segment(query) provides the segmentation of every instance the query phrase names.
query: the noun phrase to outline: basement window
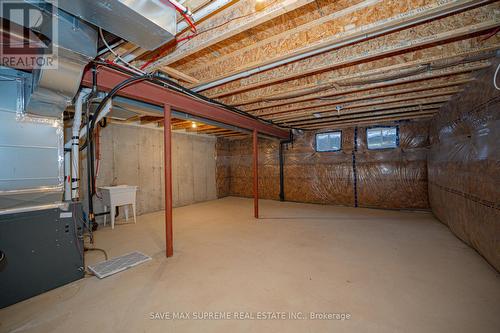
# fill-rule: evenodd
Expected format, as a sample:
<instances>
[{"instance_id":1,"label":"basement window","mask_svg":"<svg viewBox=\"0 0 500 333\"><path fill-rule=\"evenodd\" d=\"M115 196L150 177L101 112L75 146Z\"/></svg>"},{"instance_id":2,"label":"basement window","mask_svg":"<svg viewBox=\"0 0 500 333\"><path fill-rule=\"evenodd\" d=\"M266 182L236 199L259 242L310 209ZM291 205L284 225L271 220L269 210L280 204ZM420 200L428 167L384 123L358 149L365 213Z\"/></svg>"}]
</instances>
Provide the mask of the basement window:
<instances>
[{"instance_id":1,"label":"basement window","mask_svg":"<svg viewBox=\"0 0 500 333\"><path fill-rule=\"evenodd\" d=\"M342 135L342 131L333 131L335 132L320 133L316 134L316 152L327 152L340 151L341 149Z\"/></svg>"},{"instance_id":2,"label":"basement window","mask_svg":"<svg viewBox=\"0 0 500 333\"><path fill-rule=\"evenodd\" d=\"M392 127L380 127L368 128L366 132L367 136L367 141L368 149L385 149L394 148L398 147L399 143L399 137L398 126Z\"/></svg>"}]
</instances>

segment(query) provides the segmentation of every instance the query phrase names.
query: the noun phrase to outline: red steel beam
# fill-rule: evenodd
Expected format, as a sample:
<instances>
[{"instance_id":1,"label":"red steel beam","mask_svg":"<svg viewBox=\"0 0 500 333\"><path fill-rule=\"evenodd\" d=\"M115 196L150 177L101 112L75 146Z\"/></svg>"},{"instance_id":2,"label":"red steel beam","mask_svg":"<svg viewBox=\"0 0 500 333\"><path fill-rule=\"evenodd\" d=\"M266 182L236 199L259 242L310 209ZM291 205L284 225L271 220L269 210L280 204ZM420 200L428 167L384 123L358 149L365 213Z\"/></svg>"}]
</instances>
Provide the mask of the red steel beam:
<instances>
[{"instance_id":1,"label":"red steel beam","mask_svg":"<svg viewBox=\"0 0 500 333\"><path fill-rule=\"evenodd\" d=\"M226 124L235 126L253 131L255 128L259 133L282 139L289 139L289 131L258 120L188 96L147 81L141 81L128 86L119 91L118 95L138 100L160 106L168 103L173 109L193 115ZM97 66L97 85L100 91L108 91L112 89L121 82L130 77L130 75L115 69L104 66ZM92 87L92 75L91 68L87 68L83 75L82 81L82 85L86 87Z\"/></svg>"},{"instance_id":2,"label":"red steel beam","mask_svg":"<svg viewBox=\"0 0 500 333\"><path fill-rule=\"evenodd\" d=\"M166 256L169 257L173 256L173 231L172 224L173 220L172 211L172 165L171 130L171 106L166 104L164 106L164 171L165 179L164 177L165 185L165 221L166 243Z\"/></svg>"},{"instance_id":3,"label":"red steel beam","mask_svg":"<svg viewBox=\"0 0 500 333\"><path fill-rule=\"evenodd\" d=\"M253 183L254 205L254 216L257 220L259 217L259 205L258 182L258 134L257 130L254 129L253 134Z\"/></svg>"}]
</instances>

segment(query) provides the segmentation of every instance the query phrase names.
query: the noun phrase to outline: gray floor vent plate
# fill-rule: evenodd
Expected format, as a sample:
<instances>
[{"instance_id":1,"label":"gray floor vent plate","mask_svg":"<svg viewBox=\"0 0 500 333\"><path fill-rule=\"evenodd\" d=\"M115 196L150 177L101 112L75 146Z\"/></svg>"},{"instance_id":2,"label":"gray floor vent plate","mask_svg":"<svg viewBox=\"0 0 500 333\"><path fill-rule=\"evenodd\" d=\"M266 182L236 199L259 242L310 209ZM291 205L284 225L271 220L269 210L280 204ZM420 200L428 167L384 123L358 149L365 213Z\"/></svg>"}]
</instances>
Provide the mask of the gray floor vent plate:
<instances>
[{"instance_id":1,"label":"gray floor vent plate","mask_svg":"<svg viewBox=\"0 0 500 333\"><path fill-rule=\"evenodd\" d=\"M152 258L140 252L135 251L97 264L88 267L91 272L95 274L99 278L104 278L117 273L138 265L147 261L151 260Z\"/></svg>"}]
</instances>

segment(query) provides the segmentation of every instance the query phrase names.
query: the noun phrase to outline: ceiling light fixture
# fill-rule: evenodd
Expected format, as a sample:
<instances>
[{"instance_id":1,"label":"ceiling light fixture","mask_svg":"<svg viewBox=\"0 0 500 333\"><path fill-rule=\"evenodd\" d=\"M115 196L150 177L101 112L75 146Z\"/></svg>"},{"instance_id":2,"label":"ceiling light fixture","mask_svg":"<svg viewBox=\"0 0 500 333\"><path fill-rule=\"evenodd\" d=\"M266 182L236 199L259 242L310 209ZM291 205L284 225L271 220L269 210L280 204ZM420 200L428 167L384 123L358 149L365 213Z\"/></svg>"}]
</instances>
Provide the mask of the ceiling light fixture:
<instances>
[{"instance_id":1,"label":"ceiling light fixture","mask_svg":"<svg viewBox=\"0 0 500 333\"><path fill-rule=\"evenodd\" d=\"M191 127L193 128L197 128L197 124L194 122L192 122Z\"/></svg>"}]
</instances>

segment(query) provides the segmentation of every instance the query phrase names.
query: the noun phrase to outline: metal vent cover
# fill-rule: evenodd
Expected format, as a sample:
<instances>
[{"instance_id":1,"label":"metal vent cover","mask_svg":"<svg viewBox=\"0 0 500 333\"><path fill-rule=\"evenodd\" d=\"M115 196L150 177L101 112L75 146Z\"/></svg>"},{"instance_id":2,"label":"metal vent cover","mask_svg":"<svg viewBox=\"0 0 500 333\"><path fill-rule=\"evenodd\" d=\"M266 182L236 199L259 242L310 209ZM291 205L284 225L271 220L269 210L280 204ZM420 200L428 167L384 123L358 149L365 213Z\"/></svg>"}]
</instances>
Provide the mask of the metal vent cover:
<instances>
[{"instance_id":1,"label":"metal vent cover","mask_svg":"<svg viewBox=\"0 0 500 333\"><path fill-rule=\"evenodd\" d=\"M88 267L91 272L101 279L125 270L138 265L147 261L152 260L152 258L138 251L132 252Z\"/></svg>"}]
</instances>

